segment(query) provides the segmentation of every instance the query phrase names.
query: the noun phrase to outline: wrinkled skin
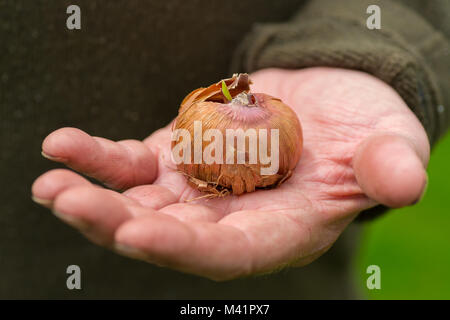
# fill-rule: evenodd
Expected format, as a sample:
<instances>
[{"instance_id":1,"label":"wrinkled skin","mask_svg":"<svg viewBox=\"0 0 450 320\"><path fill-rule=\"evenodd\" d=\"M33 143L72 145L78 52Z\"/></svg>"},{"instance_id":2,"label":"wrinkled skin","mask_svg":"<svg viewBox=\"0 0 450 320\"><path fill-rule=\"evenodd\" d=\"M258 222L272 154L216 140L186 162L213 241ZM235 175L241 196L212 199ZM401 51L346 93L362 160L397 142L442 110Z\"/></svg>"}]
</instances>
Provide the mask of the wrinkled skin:
<instances>
[{"instance_id":1,"label":"wrinkled skin","mask_svg":"<svg viewBox=\"0 0 450 320\"><path fill-rule=\"evenodd\" d=\"M363 210L381 203L391 207L400 207L410 205L418 201L426 185L427 177L425 169L429 158L430 147L423 127L394 90L379 80L367 74L350 70L327 68L311 68L292 71L273 69L261 70L251 75L253 92L263 92L280 98L295 110L302 124L304 139L303 155L292 177L278 188L211 200L203 199L186 203L184 200L202 195L187 185L185 177L176 172L170 157L170 125L155 132L142 142L131 140L115 142L91 136L75 128L62 128L50 134L43 142L43 155L52 160L64 163L75 170L95 178L109 187L125 191L121 193L93 185L74 171L58 169L49 171L38 178L33 185L32 192L35 201L50 208L60 219L76 228L96 244L110 248L121 254L171 268L217 280L225 280L243 276L270 272L286 266L300 266L310 263L329 249L349 223Z\"/></svg>"}]
</instances>

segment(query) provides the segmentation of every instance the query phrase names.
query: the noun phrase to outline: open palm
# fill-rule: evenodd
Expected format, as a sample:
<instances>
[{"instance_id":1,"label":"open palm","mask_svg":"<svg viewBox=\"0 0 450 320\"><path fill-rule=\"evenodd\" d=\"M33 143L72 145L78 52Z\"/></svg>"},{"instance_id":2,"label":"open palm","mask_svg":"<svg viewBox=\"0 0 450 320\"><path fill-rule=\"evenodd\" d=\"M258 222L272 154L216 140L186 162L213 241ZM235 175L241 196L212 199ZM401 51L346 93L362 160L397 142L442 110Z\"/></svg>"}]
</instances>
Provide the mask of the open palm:
<instances>
[{"instance_id":1,"label":"open palm","mask_svg":"<svg viewBox=\"0 0 450 320\"><path fill-rule=\"evenodd\" d=\"M266 93L280 98L297 113L303 127L304 145L302 157L291 178L278 188L222 198L191 200L202 195L188 185L184 176L178 172L170 157L171 125L154 133L144 141L126 140L115 142L97 137L92 137L78 129L64 128L51 133L43 142L43 155L52 160L64 163L77 171L95 178L114 190L126 190L121 193L94 185L73 171L58 169L47 172L37 179L32 188L34 200L52 209L57 216L79 230L89 239L97 244L114 249L119 253L160 265L218 280L268 272L287 266L300 266L311 262L327 250L359 212L380 203L393 207L409 205L419 200L427 181L425 169L429 156L429 145L424 129L396 92L383 82L365 73L350 70L326 68L312 68L292 71L273 69L261 70L251 75L253 82L252 91Z\"/></svg>"}]
</instances>

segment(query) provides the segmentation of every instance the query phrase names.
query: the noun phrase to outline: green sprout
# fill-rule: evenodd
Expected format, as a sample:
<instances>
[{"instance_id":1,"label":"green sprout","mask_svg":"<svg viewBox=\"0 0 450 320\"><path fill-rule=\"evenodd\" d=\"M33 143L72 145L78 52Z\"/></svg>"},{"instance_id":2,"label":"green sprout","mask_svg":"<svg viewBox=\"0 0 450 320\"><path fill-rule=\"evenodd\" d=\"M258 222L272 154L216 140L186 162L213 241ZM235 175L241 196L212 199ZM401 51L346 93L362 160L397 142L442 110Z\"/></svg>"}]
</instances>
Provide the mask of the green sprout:
<instances>
[{"instance_id":1,"label":"green sprout","mask_svg":"<svg viewBox=\"0 0 450 320\"><path fill-rule=\"evenodd\" d=\"M226 100L232 101L232 97L224 81L222 79L222 91L223 95L228 99Z\"/></svg>"}]
</instances>

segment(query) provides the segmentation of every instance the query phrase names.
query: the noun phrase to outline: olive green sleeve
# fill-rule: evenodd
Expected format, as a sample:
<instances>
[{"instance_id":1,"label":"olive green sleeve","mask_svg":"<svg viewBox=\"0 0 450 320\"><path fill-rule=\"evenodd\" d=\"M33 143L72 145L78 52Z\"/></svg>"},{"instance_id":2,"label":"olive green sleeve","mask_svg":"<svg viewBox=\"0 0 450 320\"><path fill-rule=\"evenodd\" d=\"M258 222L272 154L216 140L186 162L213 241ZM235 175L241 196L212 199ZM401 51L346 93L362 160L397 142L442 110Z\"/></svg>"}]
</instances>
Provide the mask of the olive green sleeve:
<instances>
[{"instance_id":1,"label":"olive green sleeve","mask_svg":"<svg viewBox=\"0 0 450 320\"><path fill-rule=\"evenodd\" d=\"M397 91L424 126L432 146L445 132L449 123L450 93L450 54L449 35L450 0L424 1L382 1L348 0L344 1L326 0L308 1L291 20L285 23L269 24L256 24L237 49L232 65L232 72L244 71L249 72L268 67L289 68L303 68L317 66L339 67L360 70L371 74L386 82ZM368 5L378 5L381 10L381 28L371 30L365 25L370 14L366 12Z\"/></svg>"}]
</instances>

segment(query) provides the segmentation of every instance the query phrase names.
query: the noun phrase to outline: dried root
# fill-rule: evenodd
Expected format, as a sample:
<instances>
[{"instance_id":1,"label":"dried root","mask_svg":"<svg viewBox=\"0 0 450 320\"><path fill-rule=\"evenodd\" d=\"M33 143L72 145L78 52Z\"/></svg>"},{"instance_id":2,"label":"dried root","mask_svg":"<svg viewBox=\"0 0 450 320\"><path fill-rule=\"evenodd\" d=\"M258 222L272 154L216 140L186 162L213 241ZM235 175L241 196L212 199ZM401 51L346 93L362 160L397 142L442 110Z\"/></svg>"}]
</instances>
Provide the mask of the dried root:
<instances>
[{"instance_id":1,"label":"dried root","mask_svg":"<svg viewBox=\"0 0 450 320\"><path fill-rule=\"evenodd\" d=\"M232 193L232 191L220 185L219 182L221 177L220 175L216 182L210 182L201 180L194 177L184 172L180 171L179 172L186 176L188 180L188 184L201 192L205 192L206 194L201 196L190 199L185 200L185 202L189 202L205 198L208 199L219 198L224 197Z\"/></svg>"}]
</instances>

